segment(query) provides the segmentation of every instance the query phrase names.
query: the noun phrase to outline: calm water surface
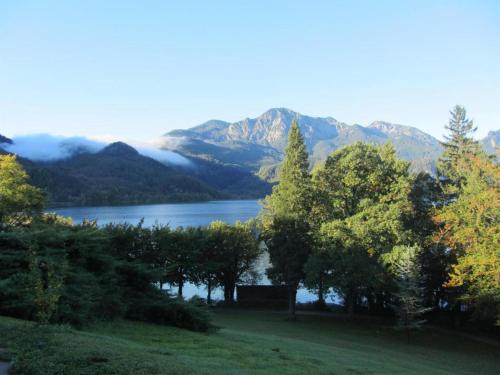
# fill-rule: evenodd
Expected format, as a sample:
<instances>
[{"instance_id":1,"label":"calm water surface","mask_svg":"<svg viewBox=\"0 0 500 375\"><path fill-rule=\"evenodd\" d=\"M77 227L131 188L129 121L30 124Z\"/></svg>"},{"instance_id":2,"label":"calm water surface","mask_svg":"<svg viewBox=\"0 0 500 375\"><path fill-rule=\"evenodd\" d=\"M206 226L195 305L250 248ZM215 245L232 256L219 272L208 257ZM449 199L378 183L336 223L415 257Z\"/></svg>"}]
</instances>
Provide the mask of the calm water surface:
<instances>
[{"instance_id":1,"label":"calm water surface","mask_svg":"<svg viewBox=\"0 0 500 375\"><path fill-rule=\"evenodd\" d=\"M232 200L230 201L213 201L197 203L184 203L128 206L93 207L82 207L56 208L47 210L67 217L71 217L75 223L80 223L85 219L96 219L99 225L105 225L112 222L116 223L125 222L136 224L143 218L145 226L152 226L157 222L161 224L168 224L171 228L191 226L204 226L215 220L220 220L233 224L236 220L245 221L256 216L260 212L261 207L257 200Z\"/></svg>"},{"instance_id":2,"label":"calm water surface","mask_svg":"<svg viewBox=\"0 0 500 375\"><path fill-rule=\"evenodd\" d=\"M215 220L220 220L232 224L238 220L243 221L256 217L262 209L257 200L232 200L230 201L213 201L196 203L163 204L149 205L94 207L49 208L47 212L54 212L60 215L72 218L74 223L80 223L85 219L97 220L98 225L105 225L109 223L119 223L128 222L135 225L143 218L145 226L151 226L157 223L168 224L171 228L193 226L204 226ZM183 294L187 298L197 295L205 297L206 293L205 287L199 287L189 284L184 287ZM300 302L314 301L316 297L305 289L300 289L296 298ZM269 263L266 255L259 262L259 268L263 276L261 280L261 284L269 284L269 280L265 277L264 273ZM214 299L222 299L223 295L221 290L216 290L213 294ZM176 290L172 288L171 292L175 294Z\"/></svg>"}]
</instances>

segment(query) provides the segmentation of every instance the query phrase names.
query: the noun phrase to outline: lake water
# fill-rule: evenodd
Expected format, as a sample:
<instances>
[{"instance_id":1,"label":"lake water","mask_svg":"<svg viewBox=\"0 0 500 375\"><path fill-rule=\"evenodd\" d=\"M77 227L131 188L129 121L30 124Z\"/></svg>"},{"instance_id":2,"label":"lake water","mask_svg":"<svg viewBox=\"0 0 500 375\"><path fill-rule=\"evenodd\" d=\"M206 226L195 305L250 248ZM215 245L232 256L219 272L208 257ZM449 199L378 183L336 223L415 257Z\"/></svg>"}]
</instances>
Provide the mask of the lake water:
<instances>
[{"instance_id":1,"label":"lake water","mask_svg":"<svg viewBox=\"0 0 500 375\"><path fill-rule=\"evenodd\" d=\"M151 226L157 223L168 224L171 228L193 226L204 226L215 220L220 220L232 224L238 220L243 221L256 217L261 210L261 206L257 200L232 200L228 201L213 201L196 203L163 204L149 205L93 207L48 208L47 212L54 212L60 215L72 218L74 223L80 223L85 219L97 220L98 225L105 225L109 223L119 223L128 222L135 225L143 218L145 226ZM206 293L205 288L189 284L184 287L183 294L187 298L197 295L205 297ZM316 296L304 289L300 289L297 296L298 302L307 302L316 300ZM268 259L265 255L259 262L259 269L263 275L261 284L269 284L269 280L265 277L264 272L268 265ZM223 299L222 291L218 289L213 294L213 299ZM172 288L171 292L175 294L176 290Z\"/></svg>"},{"instance_id":2,"label":"lake water","mask_svg":"<svg viewBox=\"0 0 500 375\"><path fill-rule=\"evenodd\" d=\"M157 222L161 224L168 224L171 228L191 226L204 226L215 220L220 220L232 224L238 220L245 221L256 216L261 211L261 206L257 200L231 200L229 201L214 201L195 203L162 204L148 205L121 206L99 207L75 207L50 209L46 211L55 212L60 215L72 218L75 223L80 223L85 219L96 219L99 225L104 225L109 223L128 222L132 224L136 224L143 218L145 226L152 226Z\"/></svg>"}]
</instances>

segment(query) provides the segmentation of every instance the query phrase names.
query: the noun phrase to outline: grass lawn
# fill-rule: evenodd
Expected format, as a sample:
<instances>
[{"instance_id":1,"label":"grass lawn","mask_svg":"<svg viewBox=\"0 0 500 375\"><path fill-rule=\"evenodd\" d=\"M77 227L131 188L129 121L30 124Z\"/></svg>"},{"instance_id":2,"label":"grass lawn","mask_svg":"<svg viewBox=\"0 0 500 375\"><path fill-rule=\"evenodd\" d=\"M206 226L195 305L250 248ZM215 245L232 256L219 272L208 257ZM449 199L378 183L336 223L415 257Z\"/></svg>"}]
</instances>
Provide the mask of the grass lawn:
<instances>
[{"instance_id":1,"label":"grass lawn","mask_svg":"<svg viewBox=\"0 0 500 375\"><path fill-rule=\"evenodd\" d=\"M438 333L427 331L415 334L409 346L403 334L394 331L391 326L360 321L350 322L340 317L301 316L297 322L286 322L283 314L265 311L230 310L214 310L214 322L222 328L215 333L201 334L175 328L136 322L123 321L96 325L79 331L64 327L33 328L32 324L0 316L0 346L8 350L2 355L12 358L14 374L184 374L189 373L212 374L441 374L498 374L500 370L500 347L465 339L458 335Z\"/></svg>"}]
</instances>

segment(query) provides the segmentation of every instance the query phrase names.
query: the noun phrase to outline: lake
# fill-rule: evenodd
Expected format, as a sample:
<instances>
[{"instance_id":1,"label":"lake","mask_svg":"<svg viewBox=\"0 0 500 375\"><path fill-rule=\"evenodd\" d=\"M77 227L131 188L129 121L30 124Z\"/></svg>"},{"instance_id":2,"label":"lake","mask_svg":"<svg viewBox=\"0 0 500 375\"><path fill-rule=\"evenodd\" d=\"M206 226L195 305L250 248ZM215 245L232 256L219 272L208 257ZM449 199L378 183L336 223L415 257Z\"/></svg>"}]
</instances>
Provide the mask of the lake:
<instances>
[{"instance_id":1,"label":"lake","mask_svg":"<svg viewBox=\"0 0 500 375\"><path fill-rule=\"evenodd\" d=\"M226 201L213 201L197 203L181 203L146 205L122 206L92 207L80 207L58 208L48 209L47 212L54 212L60 215L72 218L75 223L80 223L85 219L96 219L99 225L105 225L109 223L127 222L132 224L136 224L143 218L145 226L152 226L157 222L164 225L168 224L171 228L191 226L201 226L208 225L211 221L220 220L232 224L238 220L245 221L256 216L260 212L261 208L258 200L228 200Z\"/></svg>"},{"instance_id":2,"label":"lake","mask_svg":"<svg viewBox=\"0 0 500 375\"><path fill-rule=\"evenodd\" d=\"M220 220L232 224L238 220L243 221L256 217L262 209L258 200L227 200L225 201L212 201L196 203L181 203L146 205L122 206L51 208L46 212L53 212L66 217L71 217L76 224L80 223L85 219L97 220L98 225L105 225L109 223L121 223L125 222L136 224L143 218L145 226L151 226L156 223L168 225L172 228L192 226L204 226L215 220ZM184 287L183 293L187 299L195 295L206 297L205 288L189 284ZM305 289L299 289L297 297L298 302L307 302L316 300L316 296ZM261 284L269 284L269 280L265 277L264 272L269 265L267 255L259 260L259 268L263 276ZM222 291L218 289L213 294L214 299L223 299ZM175 289L170 291L175 295Z\"/></svg>"}]
</instances>

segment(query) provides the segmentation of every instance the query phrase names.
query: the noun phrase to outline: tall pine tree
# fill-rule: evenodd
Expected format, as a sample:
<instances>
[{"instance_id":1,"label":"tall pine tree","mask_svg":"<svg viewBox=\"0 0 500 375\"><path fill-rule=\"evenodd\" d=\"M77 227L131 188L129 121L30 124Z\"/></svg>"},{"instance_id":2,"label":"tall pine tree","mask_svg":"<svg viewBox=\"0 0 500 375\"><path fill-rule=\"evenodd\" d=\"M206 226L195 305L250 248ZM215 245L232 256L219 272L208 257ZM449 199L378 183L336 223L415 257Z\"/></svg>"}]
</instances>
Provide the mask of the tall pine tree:
<instances>
[{"instance_id":1,"label":"tall pine tree","mask_svg":"<svg viewBox=\"0 0 500 375\"><path fill-rule=\"evenodd\" d=\"M472 122L467 116L466 110L463 106L457 105L450 111L450 116L449 123L444 128L450 132L444 136L446 141L441 143L445 150L438 161L438 173L442 182L452 192L460 188L464 178L464 171L460 167L460 161L465 159L469 155L477 155L480 151L480 147L478 142L474 140L472 136L477 129Z\"/></svg>"},{"instance_id":2,"label":"tall pine tree","mask_svg":"<svg viewBox=\"0 0 500 375\"><path fill-rule=\"evenodd\" d=\"M301 219L307 218L310 211L311 201L310 197L311 191L311 183L309 171L309 165L308 154L304 140L299 128L298 122L294 120L291 126L288 137L288 143L285 152L285 156L279 174L279 184L274 187L271 195L266 198L264 203L265 215L273 217L277 216Z\"/></svg>"},{"instance_id":3,"label":"tall pine tree","mask_svg":"<svg viewBox=\"0 0 500 375\"><path fill-rule=\"evenodd\" d=\"M265 199L264 206L264 229L262 236L267 246L272 266L267 271L269 278L276 283L285 284L289 291L289 314L291 319L295 319L295 303L298 286L305 278L304 266L311 252L312 240L309 219L311 207L311 185L308 156L303 136L301 135L297 121L293 121L288 138L288 142L285 152L285 157L279 175L279 184L273 188L272 194Z\"/></svg>"}]
</instances>

